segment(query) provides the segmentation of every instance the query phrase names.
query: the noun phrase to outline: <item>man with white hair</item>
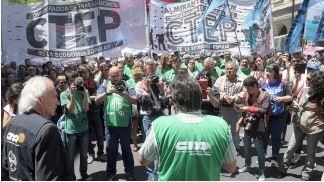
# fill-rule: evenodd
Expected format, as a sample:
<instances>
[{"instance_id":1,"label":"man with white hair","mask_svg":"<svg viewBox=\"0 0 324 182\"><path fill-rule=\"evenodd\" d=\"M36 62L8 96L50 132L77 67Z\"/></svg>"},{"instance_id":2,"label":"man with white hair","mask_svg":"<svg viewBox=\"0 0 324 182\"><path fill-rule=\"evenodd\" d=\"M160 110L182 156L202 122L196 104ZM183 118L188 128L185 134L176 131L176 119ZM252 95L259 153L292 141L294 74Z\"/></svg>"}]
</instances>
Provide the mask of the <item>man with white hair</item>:
<instances>
[{"instance_id":1,"label":"man with white hair","mask_svg":"<svg viewBox=\"0 0 324 182\"><path fill-rule=\"evenodd\" d=\"M11 180L47 181L52 180L74 180L73 173L69 165L67 156L56 125L47 118L54 115L56 108L59 104L56 91L53 82L49 79L45 77L35 76L28 81L22 91L18 107L21 114L14 117L8 126L5 132L4 150L6 161L9 167L9 176Z\"/></svg>"}]
</instances>

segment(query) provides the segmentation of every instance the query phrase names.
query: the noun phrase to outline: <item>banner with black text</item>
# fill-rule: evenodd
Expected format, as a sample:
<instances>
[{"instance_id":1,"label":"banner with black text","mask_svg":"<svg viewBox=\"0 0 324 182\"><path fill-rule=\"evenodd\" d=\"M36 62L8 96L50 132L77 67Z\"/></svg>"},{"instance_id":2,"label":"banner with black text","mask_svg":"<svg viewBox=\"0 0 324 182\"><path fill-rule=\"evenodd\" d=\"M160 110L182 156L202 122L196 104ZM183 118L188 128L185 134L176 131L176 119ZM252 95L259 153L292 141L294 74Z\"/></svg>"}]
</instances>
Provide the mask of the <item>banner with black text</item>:
<instances>
[{"instance_id":1,"label":"banner with black text","mask_svg":"<svg viewBox=\"0 0 324 182\"><path fill-rule=\"evenodd\" d=\"M11 61L21 62L26 58L43 61L49 60L61 62L75 60L79 59L82 56L90 57L95 56L116 57L121 55L121 50L126 47L137 49L144 49L147 44L145 20L145 13L146 9L144 0L75 0L70 1L58 0L31 0L27 1L17 0L4 0L2 3L2 51L4 59L8 62Z\"/></svg>"},{"instance_id":2,"label":"banner with black text","mask_svg":"<svg viewBox=\"0 0 324 182\"><path fill-rule=\"evenodd\" d=\"M259 11L263 15L262 20L254 23L253 26L246 25L246 19L248 15L254 12L260 0L219 0L219 2L207 0L192 0L170 3L165 0L151 0L149 35L150 48L152 52L163 52L173 50L189 52L193 53L202 51L209 52L217 52L221 53L227 49L235 53L241 52L244 55L249 55L254 52L264 55L273 48L272 21L270 6L270 1L268 0L263 8ZM216 8L204 14L205 10L214 5ZM253 46L250 45L251 37L253 40ZM201 32L197 31L200 27L197 26L201 26ZM216 2L217 6L212 3ZM221 1L225 3L220 4ZM216 22L217 26L214 26Z\"/></svg>"}]
</instances>

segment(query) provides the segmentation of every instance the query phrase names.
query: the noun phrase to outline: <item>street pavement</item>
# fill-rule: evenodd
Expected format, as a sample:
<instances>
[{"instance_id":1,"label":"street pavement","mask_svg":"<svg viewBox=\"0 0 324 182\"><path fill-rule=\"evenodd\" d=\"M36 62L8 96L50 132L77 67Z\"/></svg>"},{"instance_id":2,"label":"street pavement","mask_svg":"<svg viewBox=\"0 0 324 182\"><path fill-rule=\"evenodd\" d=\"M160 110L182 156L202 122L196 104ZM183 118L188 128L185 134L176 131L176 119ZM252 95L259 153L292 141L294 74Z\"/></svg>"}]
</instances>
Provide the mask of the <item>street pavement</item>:
<instances>
[{"instance_id":1,"label":"street pavement","mask_svg":"<svg viewBox=\"0 0 324 182\"><path fill-rule=\"evenodd\" d=\"M274 168L270 167L270 161L266 162L265 176L267 181L300 181L301 175L301 171L305 163L306 158L306 154L302 153L300 161L292 168L288 169L288 175L281 179L276 177L278 173ZM222 181L252 181L257 180L258 168L257 159L255 150L253 150L252 166L252 171L248 173L242 173L232 176L228 173L222 173L221 178ZM88 173L90 176L90 180L101 181L107 180L106 173L105 174L106 166L106 162L103 162L95 160L93 163L88 165ZM324 170L324 145L319 142L316 151L316 160L317 166L313 172L311 180L320 181L322 174ZM134 160L135 164L135 168L134 172L136 177L136 180L143 181L147 180L146 173L146 168L140 165L138 160L139 156L138 152L133 152ZM118 180L125 180L123 163L121 154L121 150L119 147L119 154L117 164L117 174ZM243 144L241 140L241 149L237 158L237 168L244 166L243 149ZM77 156L75 162L75 172L78 180L80 179L79 168L79 156ZM292 131L292 126L289 125L287 129L286 141L289 141ZM286 150L288 143L285 142L280 151L281 157ZM267 152L266 158L269 158L271 154L271 146L269 146ZM306 150L307 145L305 140L303 146L303 151L307 151ZM241 137L243 136L243 133L240 133ZM139 146L142 144L141 142Z\"/></svg>"}]
</instances>

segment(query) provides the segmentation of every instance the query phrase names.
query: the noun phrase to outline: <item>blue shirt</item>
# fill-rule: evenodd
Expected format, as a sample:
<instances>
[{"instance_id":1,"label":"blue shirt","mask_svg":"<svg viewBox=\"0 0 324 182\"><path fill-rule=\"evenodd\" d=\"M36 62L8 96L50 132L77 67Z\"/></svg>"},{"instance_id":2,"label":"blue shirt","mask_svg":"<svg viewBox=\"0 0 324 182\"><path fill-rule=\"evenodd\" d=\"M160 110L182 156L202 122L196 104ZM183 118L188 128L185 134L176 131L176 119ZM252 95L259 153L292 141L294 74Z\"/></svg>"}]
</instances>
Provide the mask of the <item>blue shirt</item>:
<instances>
[{"instance_id":1,"label":"blue shirt","mask_svg":"<svg viewBox=\"0 0 324 182\"><path fill-rule=\"evenodd\" d=\"M285 87L287 86L280 81L278 80L274 83L269 83L267 80L266 82L262 84L262 88L266 90L269 93L270 97L270 101L277 97L281 97L287 95L285 92L286 92ZM271 108L271 116L276 116L284 113L285 109L284 107L284 103L273 103L272 101Z\"/></svg>"}]
</instances>

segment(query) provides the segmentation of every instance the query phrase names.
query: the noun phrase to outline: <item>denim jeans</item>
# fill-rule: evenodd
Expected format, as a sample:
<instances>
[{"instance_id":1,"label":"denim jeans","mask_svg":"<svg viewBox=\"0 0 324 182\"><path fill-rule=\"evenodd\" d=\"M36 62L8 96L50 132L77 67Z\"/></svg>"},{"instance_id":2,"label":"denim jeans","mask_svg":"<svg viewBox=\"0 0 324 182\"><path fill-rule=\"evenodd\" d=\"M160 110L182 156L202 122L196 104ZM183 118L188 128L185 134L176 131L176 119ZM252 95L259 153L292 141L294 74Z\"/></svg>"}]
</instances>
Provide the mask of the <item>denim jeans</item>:
<instances>
[{"instance_id":1,"label":"denim jeans","mask_svg":"<svg viewBox=\"0 0 324 182\"><path fill-rule=\"evenodd\" d=\"M101 120L99 116L99 115L97 116L88 118L89 122L90 135L94 135L97 141L97 146L98 148L97 155L103 155L104 153L104 135ZM94 154L94 148L91 143L91 139L89 139L89 148L88 150L89 154Z\"/></svg>"},{"instance_id":2,"label":"denim jeans","mask_svg":"<svg viewBox=\"0 0 324 182\"><path fill-rule=\"evenodd\" d=\"M146 138L148 130L150 129L153 121L157 118L158 118L158 116L144 115L143 118L142 122L143 124L144 138ZM150 163L146 168L147 168L147 172L149 181L155 180L157 179L157 175L155 169L154 162Z\"/></svg>"},{"instance_id":3,"label":"denim jeans","mask_svg":"<svg viewBox=\"0 0 324 182\"><path fill-rule=\"evenodd\" d=\"M125 173L128 173L133 172L134 168L134 160L130 145L131 145L130 139L131 137L130 133L131 131L130 126L126 127L114 127L106 126L105 129L106 133L107 149L106 147L107 157L107 168L106 170L107 174L116 174L116 167L118 151L118 145L120 141L120 143L122 152L122 156L124 165L124 169Z\"/></svg>"},{"instance_id":4,"label":"denim jeans","mask_svg":"<svg viewBox=\"0 0 324 182\"><path fill-rule=\"evenodd\" d=\"M85 131L85 132L73 134L67 134L68 140L68 149L70 164L72 168L73 173L74 171L74 158L77 151L76 152L77 149L81 150L77 152L81 153L80 154L80 164L79 169L81 176L83 176L87 175L87 155L89 139L89 131Z\"/></svg>"},{"instance_id":5,"label":"denim jeans","mask_svg":"<svg viewBox=\"0 0 324 182\"><path fill-rule=\"evenodd\" d=\"M264 145L264 141L261 139L257 137L253 138L255 145L256 151L257 151L259 167L259 170L264 172L265 166L265 158ZM246 166L251 166L251 157L252 150L251 152L252 146L252 137L248 136L245 132L244 134L243 141L244 145L245 163Z\"/></svg>"},{"instance_id":6,"label":"denim jeans","mask_svg":"<svg viewBox=\"0 0 324 182\"><path fill-rule=\"evenodd\" d=\"M278 159L280 147L281 147L281 135L283 131L284 127L286 124L286 120L284 119L275 119L271 120L271 116L269 121L270 121L268 125L268 132L270 138L271 135L272 149L272 156L274 159ZM269 137L265 143L265 151L266 151L269 141Z\"/></svg>"},{"instance_id":7,"label":"denim jeans","mask_svg":"<svg viewBox=\"0 0 324 182\"><path fill-rule=\"evenodd\" d=\"M307 146L307 154L306 163L302 171L308 173L312 171L314 167L315 161L315 152L317 144L320 138L323 134L323 132L318 133L314 134L306 134L301 131L299 127L294 126L293 130L294 129L289 142L287 151L285 152L284 157L284 163L287 171L287 167L290 165L295 153L302 144L303 142L304 137L306 136Z\"/></svg>"},{"instance_id":8,"label":"denim jeans","mask_svg":"<svg viewBox=\"0 0 324 182\"><path fill-rule=\"evenodd\" d=\"M147 133L151 126L153 121L157 118L158 118L158 116L144 115L143 118L142 122L143 126L143 128L145 139L147 134Z\"/></svg>"}]
</instances>

